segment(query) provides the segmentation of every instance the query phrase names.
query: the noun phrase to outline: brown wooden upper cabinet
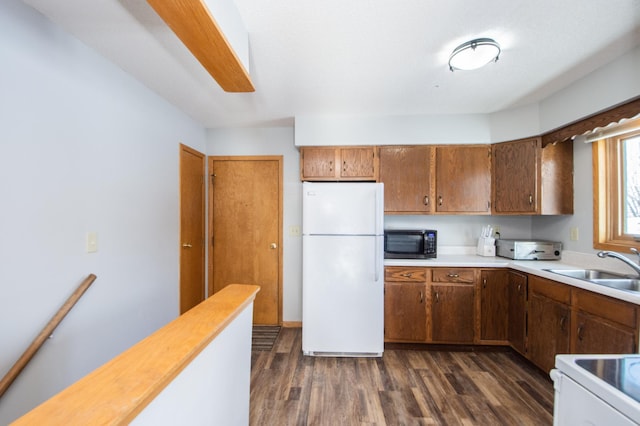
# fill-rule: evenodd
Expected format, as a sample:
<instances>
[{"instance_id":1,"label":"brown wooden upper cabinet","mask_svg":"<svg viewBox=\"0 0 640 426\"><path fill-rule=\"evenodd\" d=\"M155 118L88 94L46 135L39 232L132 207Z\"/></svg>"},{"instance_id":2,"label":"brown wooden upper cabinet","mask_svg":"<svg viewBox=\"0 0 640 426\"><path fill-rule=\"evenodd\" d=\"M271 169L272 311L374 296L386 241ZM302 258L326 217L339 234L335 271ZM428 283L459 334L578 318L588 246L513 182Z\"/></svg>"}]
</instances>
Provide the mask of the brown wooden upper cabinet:
<instances>
[{"instance_id":1,"label":"brown wooden upper cabinet","mask_svg":"<svg viewBox=\"0 0 640 426\"><path fill-rule=\"evenodd\" d=\"M337 146L325 146L321 147L301 147L301 180L306 181L378 181L378 159L375 147L366 146L341 147Z\"/></svg>"},{"instance_id":2,"label":"brown wooden upper cabinet","mask_svg":"<svg viewBox=\"0 0 640 426\"><path fill-rule=\"evenodd\" d=\"M500 143L492 145L493 161L493 205L492 212L496 214L515 214L548 215L573 214L573 146L571 141L542 146L541 138L534 138Z\"/></svg>"},{"instance_id":3,"label":"brown wooden upper cabinet","mask_svg":"<svg viewBox=\"0 0 640 426\"><path fill-rule=\"evenodd\" d=\"M474 214L490 214L491 184L491 145L447 145L436 147L436 200L435 211L439 213Z\"/></svg>"},{"instance_id":4,"label":"brown wooden upper cabinet","mask_svg":"<svg viewBox=\"0 0 640 426\"><path fill-rule=\"evenodd\" d=\"M434 177L435 147L423 145L415 146L384 146L379 149L380 169L379 176L384 185L384 208L386 213L397 214L419 214L432 213L434 209Z\"/></svg>"}]
</instances>

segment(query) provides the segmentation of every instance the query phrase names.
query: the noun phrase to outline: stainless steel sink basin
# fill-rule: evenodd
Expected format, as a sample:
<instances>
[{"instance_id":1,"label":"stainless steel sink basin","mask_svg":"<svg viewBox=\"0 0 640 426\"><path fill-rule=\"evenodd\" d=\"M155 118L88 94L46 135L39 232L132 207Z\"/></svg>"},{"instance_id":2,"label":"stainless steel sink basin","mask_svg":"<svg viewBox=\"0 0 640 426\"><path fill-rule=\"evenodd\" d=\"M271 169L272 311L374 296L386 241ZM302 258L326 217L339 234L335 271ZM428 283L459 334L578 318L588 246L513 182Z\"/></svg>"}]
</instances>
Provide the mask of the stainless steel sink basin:
<instances>
[{"instance_id":1,"label":"stainless steel sink basin","mask_svg":"<svg viewBox=\"0 0 640 426\"><path fill-rule=\"evenodd\" d=\"M544 269L547 271L562 275L569 277L590 281L602 279L628 279L627 276L599 270L591 269Z\"/></svg>"},{"instance_id":2,"label":"stainless steel sink basin","mask_svg":"<svg viewBox=\"0 0 640 426\"><path fill-rule=\"evenodd\" d=\"M546 271L569 277L580 279L596 284L627 291L640 292L640 278L630 278L629 276L593 269L544 269Z\"/></svg>"},{"instance_id":3,"label":"stainless steel sink basin","mask_svg":"<svg viewBox=\"0 0 640 426\"><path fill-rule=\"evenodd\" d=\"M640 279L622 278L624 279L594 279L590 280L591 282L602 285L622 290L631 291L640 291Z\"/></svg>"}]
</instances>

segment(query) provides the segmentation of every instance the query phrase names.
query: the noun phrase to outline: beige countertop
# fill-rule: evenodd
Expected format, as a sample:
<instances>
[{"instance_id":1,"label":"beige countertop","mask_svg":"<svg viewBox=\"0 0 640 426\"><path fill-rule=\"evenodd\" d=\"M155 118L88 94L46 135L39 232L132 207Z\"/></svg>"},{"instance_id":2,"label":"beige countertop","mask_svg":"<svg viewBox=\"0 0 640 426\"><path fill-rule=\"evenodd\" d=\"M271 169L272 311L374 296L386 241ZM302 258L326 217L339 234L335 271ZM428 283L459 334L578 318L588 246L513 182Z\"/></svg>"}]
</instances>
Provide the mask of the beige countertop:
<instances>
[{"instance_id":1,"label":"beige countertop","mask_svg":"<svg viewBox=\"0 0 640 426\"><path fill-rule=\"evenodd\" d=\"M584 268L599 269L628 274L622 263L618 264L605 262L593 255L563 252L563 259L554 261L515 261L507 258L497 257L486 257L468 253L462 254L438 254L437 259L385 259L384 266L453 267L494 268L510 268L528 274L532 274L566 284L640 305L640 293L620 290L557 274L544 269L569 269Z\"/></svg>"}]
</instances>

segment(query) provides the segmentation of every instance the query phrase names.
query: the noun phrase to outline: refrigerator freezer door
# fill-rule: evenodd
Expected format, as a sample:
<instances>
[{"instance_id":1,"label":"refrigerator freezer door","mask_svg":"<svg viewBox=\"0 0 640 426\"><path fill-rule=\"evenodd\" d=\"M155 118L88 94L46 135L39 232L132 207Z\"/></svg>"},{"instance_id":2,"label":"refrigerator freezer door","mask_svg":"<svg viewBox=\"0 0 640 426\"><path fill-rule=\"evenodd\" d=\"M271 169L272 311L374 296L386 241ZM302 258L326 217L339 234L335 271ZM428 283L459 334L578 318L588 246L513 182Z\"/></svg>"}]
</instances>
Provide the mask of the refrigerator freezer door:
<instances>
[{"instance_id":1,"label":"refrigerator freezer door","mask_svg":"<svg viewBox=\"0 0 640 426\"><path fill-rule=\"evenodd\" d=\"M317 183L303 182L303 235L383 235L384 231L383 226L383 185L379 183Z\"/></svg>"},{"instance_id":2,"label":"refrigerator freezer door","mask_svg":"<svg viewBox=\"0 0 640 426\"><path fill-rule=\"evenodd\" d=\"M303 339L302 344L304 354L324 356L381 356L384 348L384 310L382 236L303 236L303 322L302 327Z\"/></svg>"}]
</instances>

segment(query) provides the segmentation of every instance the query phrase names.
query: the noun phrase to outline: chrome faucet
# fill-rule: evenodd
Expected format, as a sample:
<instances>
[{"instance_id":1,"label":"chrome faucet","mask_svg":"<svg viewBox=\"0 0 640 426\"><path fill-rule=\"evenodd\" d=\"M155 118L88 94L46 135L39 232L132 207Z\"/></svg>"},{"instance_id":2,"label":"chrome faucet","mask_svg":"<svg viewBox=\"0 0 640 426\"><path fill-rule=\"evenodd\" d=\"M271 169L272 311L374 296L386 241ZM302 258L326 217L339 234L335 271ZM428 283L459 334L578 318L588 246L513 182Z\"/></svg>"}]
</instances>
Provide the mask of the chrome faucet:
<instances>
[{"instance_id":1,"label":"chrome faucet","mask_svg":"<svg viewBox=\"0 0 640 426\"><path fill-rule=\"evenodd\" d=\"M616 252L608 251L601 251L597 253L597 256L601 258L610 257L615 258L623 262L632 268L637 274L640 278L640 252L635 248L630 248L631 252L635 254L639 257L638 264L635 263L626 257Z\"/></svg>"}]
</instances>

